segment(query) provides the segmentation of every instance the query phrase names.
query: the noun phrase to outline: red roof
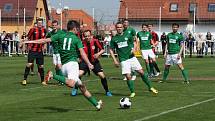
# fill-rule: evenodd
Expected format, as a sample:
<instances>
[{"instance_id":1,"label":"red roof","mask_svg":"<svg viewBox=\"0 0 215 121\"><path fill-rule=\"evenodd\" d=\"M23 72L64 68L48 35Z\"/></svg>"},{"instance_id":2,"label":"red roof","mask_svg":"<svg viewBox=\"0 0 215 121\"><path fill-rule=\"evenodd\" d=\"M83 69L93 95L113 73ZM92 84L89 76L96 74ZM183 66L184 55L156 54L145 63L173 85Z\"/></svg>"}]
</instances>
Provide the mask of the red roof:
<instances>
[{"instance_id":1,"label":"red roof","mask_svg":"<svg viewBox=\"0 0 215 121\"><path fill-rule=\"evenodd\" d=\"M128 12L127 16L129 20L130 19L143 19L145 20L158 19L160 14L160 6L162 12L161 14L162 20L189 20L189 19L191 16L189 9L190 3L194 3L191 1L195 1L196 4L197 2L197 10L196 17L199 19L207 20L211 19L215 20L215 12L208 12L208 3L215 3L215 1L213 0L121 0L120 8L119 13L119 18L126 18L126 7ZM170 4L172 4L173 3L177 3L178 5L178 11L176 12L170 12Z\"/></svg>"},{"instance_id":2,"label":"red roof","mask_svg":"<svg viewBox=\"0 0 215 121\"><path fill-rule=\"evenodd\" d=\"M71 20L75 20L79 22L81 24L85 24L86 26L87 24L86 29L93 29L93 18L88 14L82 10L63 10L62 21L63 19L63 27L65 30L68 21ZM60 23L60 14L57 14L56 10L54 9L52 9L51 14L52 21L53 20L58 20Z\"/></svg>"}]
</instances>

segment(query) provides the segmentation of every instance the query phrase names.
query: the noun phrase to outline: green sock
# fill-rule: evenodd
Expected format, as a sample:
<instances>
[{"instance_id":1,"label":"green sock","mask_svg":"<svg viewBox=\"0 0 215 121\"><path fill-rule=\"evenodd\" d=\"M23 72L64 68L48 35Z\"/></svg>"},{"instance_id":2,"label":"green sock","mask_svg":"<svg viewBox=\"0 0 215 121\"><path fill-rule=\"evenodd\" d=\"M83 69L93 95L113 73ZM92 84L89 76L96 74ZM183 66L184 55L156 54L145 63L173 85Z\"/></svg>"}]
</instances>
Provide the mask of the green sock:
<instances>
[{"instance_id":1,"label":"green sock","mask_svg":"<svg viewBox=\"0 0 215 121\"><path fill-rule=\"evenodd\" d=\"M127 84L129 88L131 93L134 93L134 81L132 80L127 80Z\"/></svg>"},{"instance_id":2,"label":"green sock","mask_svg":"<svg viewBox=\"0 0 215 121\"><path fill-rule=\"evenodd\" d=\"M148 87L149 89L153 86L151 86L151 82L148 78L148 73L145 72L144 75L141 76L141 77L144 82Z\"/></svg>"},{"instance_id":3,"label":"green sock","mask_svg":"<svg viewBox=\"0 0 215 121\"><path fill-rule=\"evenodd\" d=\"M65 84L66 84L66 78L64 76L53 74L53 79L54 79Z\"/></svg>"},{"instance_id":4,"label":"green sock","mask_svg":"<svg viewBox=\"0 0 215 121\"><path fill-rule=\"evenodd\" d=\"M149 74L153 74L153 65L154 64L150 63L149 64L150 69Z\"/></svg>"},{"instance_id":5,"label":"green sock","mask_svg":"<svg viewBox=\"0 0 215 121\"><path fill-rule=\"evenodd\" d=\"M62 69L56 69L56 75L60 75L63 76L63 74L61 70Z\"/></svg>"},{"instance_id":6,"label":"green sock","mask_svg":"<svg viewBox=\"0 0 215 121\"><path fill-rule=\"evenodd\" d=\"M166 69L164 69L163 79L161 80L166 81L167 77L169 73L169 69L164 68Z\"/></svg>"},{"instance_id":7,"label":"green sock","mask_svg":"<svg viewBox=\"0 0 215 121\"><path fill-rule=\"evenodd\" d=\"M147 64L146 62L146 67L147 73L150 73L150 68L149 63Z\"/></svg>"},{"instance_id":8,"label":"green sock","mask_svg":"<svg viewBox=\"0 0 215 121\"><path fill-rule=\"evenodd\" d=\"M188 72L184 69L182 70L181 71L183 76L186 82L187 80L188 82Z\"/></svg>"},{"instance_id":9,"label":"green sock","mask_svg":"<svg viewBox=\"0 0 215 121\"><path fill-rule=\"evenodd\" d=\"M99 105L98 104L96 99L92 96L91 97L87 97L88 101L95 106Z\"/></svg>"}]
</instances>

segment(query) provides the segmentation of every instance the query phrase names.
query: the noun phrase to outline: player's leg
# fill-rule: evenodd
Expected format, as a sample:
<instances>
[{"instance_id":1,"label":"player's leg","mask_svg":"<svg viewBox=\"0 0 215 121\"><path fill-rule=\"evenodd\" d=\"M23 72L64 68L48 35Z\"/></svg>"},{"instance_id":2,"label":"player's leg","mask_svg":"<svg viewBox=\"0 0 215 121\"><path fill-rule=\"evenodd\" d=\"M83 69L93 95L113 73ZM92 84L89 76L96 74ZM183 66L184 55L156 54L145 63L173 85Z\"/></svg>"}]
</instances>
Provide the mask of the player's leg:
<instances>
[{"instance_id":1,"label":"player's leg","mask_svg":"<svg viewBox=\"0 0 215 121\"><path fill-rule=\"evenodd\" d=\"M34 61L30 67L31 72L31 76L33 76L35 74L34 71Z\"/></svg>"},{"instance_id":2,"label":"player's leg","mask_svg":"<svg viewBox=\"0 0 215 121\"><path fill-rule=\"evenodd\" d=\"M182 63L178 63L180 64L177 64L182 73L184 79L184 83L190 84L189 83L189 79L187 69L186 71Z\"/></svg>"},{"instance_id":3,"label":"player's leg","mask_svg":"<svg viewBox=\"0 0 215 121\"><path fill-rule=\"evenodd\" d=\"M147 50L141 50L142 56L142 57L144 60L146 68L147 73L150 74L151 70L150 69L148 57L148 53Z\"/></svg>"},{"instance_id":4,"label":"player's leg","mask_svg":"<svg viewBox=\"0 0 215 121\"><path fill-rule=\"evenodd\" d=\"M63 75L61 69L62 65L61 64L60 54L53 54L53 63L55 67L56 74L59 75Z\"/></svg>"},{"instance_id":5,"label":"player's leg","mask_svg":"<svg viewBox=\"0 0 215 121\"><path fill-rule=\"evenodd\" d=\"M37 52L36 63L38 66L38 71L40 75L41 81L41 82L43 85L47 85L45 81L44 80L44 56L42 52L38 53Z\"/></svg>"},{"instance_id":6,"label":"player's leg","mask_svg":"<svg viewBox=\"0 0 215 121\"><path fill-rule=\"evenodd\" d=\"M166 81L169 73L170 66L173 65L174 61L173 63L172 55L170 55L168 54L165 60L165 64L163 76L161 81L158 81L161 83Z\"/></svg>"},{"instance_id":7,"label":"player's leg","mask_svg":"<svg viewBox=\"0 0 215 121\"><path fill-rule=\"evenodd\" d=\"M30 68L32 65L34 61L35 57L33 53L31 52L29 52L28 55L28 63L26 65L24 73L24 78L22 82L21 81L22 85L26 85L27 83L27 78L29 74L30 70Z\"/></svg>"},{"instance_id":8,"label":"player's leg","mask_svg":"<svg viewBox=\"0 0 215 121\"><path fill-rule=\"evenodd\" d=\"M76 96L78 93L78 86L76 84L75 87L72 88L71 92L71 96ZM82 76L85 75L86 71L81 69L79 71L79 78L81 79ZM79 64L79 66L80 66L80 65ZM83 66L82 65L82 67L83 67Z\"/></svg>"},{"instance_id":9,"label":"player's leg","mask_svg":"<svg viewBox=\"0 0 215 121\"><path fill-rule=\"evenodd\" d=\"M159 76L160 72L160 70L158 66L155 58L151 58L152 60L153 67L156 69L157 73L156 72L155 76Z\"/></svg>"}]
</instances>

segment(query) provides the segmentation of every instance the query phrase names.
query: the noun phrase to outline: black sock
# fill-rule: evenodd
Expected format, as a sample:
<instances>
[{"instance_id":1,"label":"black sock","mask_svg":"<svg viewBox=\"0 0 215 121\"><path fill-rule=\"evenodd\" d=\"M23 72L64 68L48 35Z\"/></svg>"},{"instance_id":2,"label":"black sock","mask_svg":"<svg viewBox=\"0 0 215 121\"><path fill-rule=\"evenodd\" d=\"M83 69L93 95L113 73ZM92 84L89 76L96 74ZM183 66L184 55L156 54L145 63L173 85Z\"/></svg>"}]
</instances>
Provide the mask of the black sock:
<instances>
[{"instance_id":1,"label":"black sock","mask_svg":"<svg viewBox=\"0 0 215 121\"><path fill-rule=\"evenodd\" d=\"M24 74L24 80L26 80L30 71L30 67L28 67L26 66Z\"/></svg>"},{"instance_id":2,"label":"black sock","mask_svg":"<svg viewBox=\"0 0 215 121\"><path fill-rule=\"evenodd\" d=\"M107 82L106 78L101 78L101 82L103 87L106 92L108 92L109 91Z\"/></svg>"},{"instance_id":3,"label":"black sock","mask_svg":"<svg viewBox=\"0 0 215 121\"><path fill-rule=\"evenodd\" d=\"M38 68L38 72L40 73L41 82L45 81L44 80L44 68Z\"/></svg>"},{"instance_id":4,"label":"black sock","mask_svg":"<svg viewBox=\"0 0 215 121\"><path fill-rule=\"evenodd\" d=\"M154 62L152 63L156 70L156 71L160 73L160 68L159 70L158 66L156 62Z\"/></svg>"}]
</instances>

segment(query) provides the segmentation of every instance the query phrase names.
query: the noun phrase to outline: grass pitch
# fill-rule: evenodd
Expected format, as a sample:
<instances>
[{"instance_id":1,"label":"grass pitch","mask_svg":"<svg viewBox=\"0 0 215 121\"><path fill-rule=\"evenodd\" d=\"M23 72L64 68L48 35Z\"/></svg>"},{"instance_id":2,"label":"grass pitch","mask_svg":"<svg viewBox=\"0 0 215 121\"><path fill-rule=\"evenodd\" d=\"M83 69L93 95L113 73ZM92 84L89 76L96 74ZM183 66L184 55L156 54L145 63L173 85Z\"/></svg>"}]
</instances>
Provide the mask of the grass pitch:
<instances>
[{"instance_id":1,"label":"grass pitch","mask_svg":"<svg viewBox=\"0 0 215 121\"><path fill-rule=\"evenodd\" d=\"M78 121L144 121L142 120L151 121L215 121L215 58L187 58L183 60L185 68L188 70L191 81L191 85L182 84L183 81L182 74L176 66L170 68L169 80L165 83L157 83L162 77L162 75L157 78L153 78L152 81L153 86L159 90L159 94L155 96L152 93L148 92L146 85L141 80L138 76L135 82L136 97L132 99L132 107L129 109L119 109L119 100L123 97L128 97L129 91L125 81L123 81L120 68L115 68L111 59L109 58L102 58L101 62L108 80L109 87L114 97L108 97L104 95L104 91L98 78L92 73L90 77L86 76L83 79L87 87L97 99L102 99L104 103L104 106L102 110L98 112L80 93L75 97L70 97L70 89L64 86L59 86L56 81L52 80L50 85L46 86L42 86L40 83L40 78L36 75L28 77L28 82L27 86L23 86L19 83L23 78L23 74L26 62L26 58L22 57L0 57L0 117L0 121ZM52 57L45 57L45 70L54 69L52 65ZM163 70L163 59L159 57L158 61L160 69ZM145 65L141 59L139 59L144 69ZM37 71L37 67L35 65L35 72Z\"/></svg>"}]
</instances>

